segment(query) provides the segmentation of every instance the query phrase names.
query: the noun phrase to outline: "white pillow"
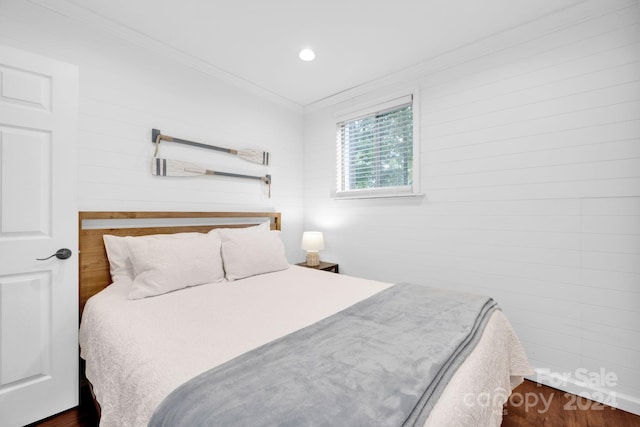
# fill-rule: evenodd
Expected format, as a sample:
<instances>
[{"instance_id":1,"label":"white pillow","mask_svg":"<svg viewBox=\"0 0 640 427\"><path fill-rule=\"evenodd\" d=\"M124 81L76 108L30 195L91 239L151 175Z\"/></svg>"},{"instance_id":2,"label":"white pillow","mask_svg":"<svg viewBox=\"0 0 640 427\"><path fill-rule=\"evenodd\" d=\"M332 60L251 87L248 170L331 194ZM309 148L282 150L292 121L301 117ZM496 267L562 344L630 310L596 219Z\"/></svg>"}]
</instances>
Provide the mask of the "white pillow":
<instances>
[{"instance_id":1,"label":"white pillow","mask_svg":"<svg viewBox=\"0 0 640 427\"><path fill-rule=\"evenodd\" d=\"M267 229L255 227L240 229L219 229L213 230L222 238L222 256L226 278L231 281L265 273L287 269L289 264L286 258L285 249L280 237L280 231L271 231Z\"/></svg>"},{"instance_id":2,"label":"white pillow","mask_svg":"<svg viewBox=\"0 0 640 427\"><path fill-rule=\"evenodd\" d=\"M270 231L270 221L267 221L255 226L246 227L230 228L219 228L213 229L208 233L214 233L218 234L223 233L228 236L236 234L245 234L255 232L266 232Z\"/></svg>"},{"instance_id":3,"label":"white pillow","mask_svg":"<svg viewBox=\"0 0 640 427\"><path fill-rule=\"evenodd\" d=\"M110 266L111 281L114 283L125 279L133 281L135 277L129 256L129 252L125 241L126 237L110 235L103 235L103 240ZM127 236L134 239L147 240L172 239L190 237L197 235L203 235L203 233L191 232L185 232L187 233L159 234L133 237Z\"/></svg>"},{"instance_id":4,"label":"white pillow","mask_svg":"<svg viewBox=\"0 0 640 427\"><path fill-rule=\"evenodd\" d=\"M132 300L162 294L187 287L208 283L224 281L224 274L220 250L221 246L221 241L219 237L213 234L201 234L196 236L173 239L140 239L129 237L125 238L135 276L129 296Z\"/></svg>"}]
</instances>

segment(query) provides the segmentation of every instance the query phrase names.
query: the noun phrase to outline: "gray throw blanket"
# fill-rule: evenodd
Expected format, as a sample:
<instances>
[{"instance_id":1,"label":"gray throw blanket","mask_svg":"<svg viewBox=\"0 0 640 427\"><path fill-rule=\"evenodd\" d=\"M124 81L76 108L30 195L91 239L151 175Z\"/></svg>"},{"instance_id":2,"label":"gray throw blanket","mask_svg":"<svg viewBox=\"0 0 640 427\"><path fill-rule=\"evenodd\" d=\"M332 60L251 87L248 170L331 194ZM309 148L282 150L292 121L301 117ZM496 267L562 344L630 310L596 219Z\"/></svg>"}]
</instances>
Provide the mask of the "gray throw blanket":
<instances>
[{"instance_id":1,"label":"gray throw blanket","mask_svg":"<svg viewBox=\"0 0 640 427\"><path fill-rule=\"evenodd\" d=\"M155 411L149 425L171 427L190 426L405 426L422 425L451 377L476 345L496 304L492 299L476 295L453 292L410 284L397 284L321 321L250 351L228 362L201 374L174 390Z\"/></svg>"}]
</instances>

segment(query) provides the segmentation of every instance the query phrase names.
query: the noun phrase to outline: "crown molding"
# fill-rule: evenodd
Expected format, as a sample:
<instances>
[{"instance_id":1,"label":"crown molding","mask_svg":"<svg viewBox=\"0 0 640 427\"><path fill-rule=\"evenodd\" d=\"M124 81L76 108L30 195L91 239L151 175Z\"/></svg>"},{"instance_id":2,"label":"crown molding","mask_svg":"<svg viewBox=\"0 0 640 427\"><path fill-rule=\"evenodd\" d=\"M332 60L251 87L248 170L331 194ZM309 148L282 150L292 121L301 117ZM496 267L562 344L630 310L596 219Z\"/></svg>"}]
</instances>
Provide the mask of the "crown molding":
<instances>
[{"instance_id":1,"label":"crown molding","mask_svg":"<svg viewBox=\"0 0 640 427\"><path fill-rule=\"evenodd\" d=\"M577 0L575 3L563 9L520 25L488 36L468 44L444 52L438 55L382 77L356 86L304 106L304 113L308 114L362 97L368 97L375 93L399 86L407 85L420 86L420 80L439 74L446 75L447 71L454 67L462 66L477 59L511 49L515 49L530 42L535 39L543 37L603 14L638 5L638 0L609 0L605 2L597 0Z\"/></svg>"},{"instance_id":2,"label":"crown molding","mask_svg":"<svg viewBox=\"0 0 640 427\"><path fill-rule=\"evenodd\" d=\"M144 50L148 52L152 52L165 58L170 58L174 61L258 96L271 102L299 113L303 113L303 106L279 95L265 88L223 69L202 59L171 46L128 26L123 25L85 7L79 2L71 0L27 0L28 2L103 32Z\"/></svg>"},{"instance_id":3,"label":"crown molding","mask_svg":"<svg viewBox=\"0 0 640 427\"><path fill-rule=\"evenodd\" d=\"M406 68L344 90L324 98L305 105L299 104L265 88L216 66L202 59L166 44L135 29L118 23L83 6L79 0L27 0L28 2L89 26L138 47L179 63L237 87L273 103L301 114L307 114L399 85L417 85L420 80L432 75L443 72L452 67L461 66L468 62L483 56L491 55L504 50L516 48L536 38L547 35L602 13L639 4L637 0L609 0L605 2L598 0L579 0L564 9L536 19L519 26L502 31L457 48L450 50Z\"/></svg>"}]
</instances>

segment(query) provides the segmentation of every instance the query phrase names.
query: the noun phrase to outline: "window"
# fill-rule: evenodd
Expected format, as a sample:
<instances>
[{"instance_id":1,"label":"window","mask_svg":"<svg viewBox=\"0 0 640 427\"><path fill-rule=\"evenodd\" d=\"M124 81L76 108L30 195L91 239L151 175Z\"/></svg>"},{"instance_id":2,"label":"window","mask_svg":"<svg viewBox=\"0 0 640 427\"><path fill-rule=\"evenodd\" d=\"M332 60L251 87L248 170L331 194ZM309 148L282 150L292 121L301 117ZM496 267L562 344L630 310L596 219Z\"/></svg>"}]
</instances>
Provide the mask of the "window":
<instances>
[{"instance_id":1,"label":"window","mask_svg":"<svg viewBox=\"0 0 640 427\"><path fill-rule=\"evenodd\" d=\"M381 105L363 114L356 113L346 120L337 123L337 197L375 197L414 194L414 153L413 96L407 96Z\"/></svg>"}]
</instances>

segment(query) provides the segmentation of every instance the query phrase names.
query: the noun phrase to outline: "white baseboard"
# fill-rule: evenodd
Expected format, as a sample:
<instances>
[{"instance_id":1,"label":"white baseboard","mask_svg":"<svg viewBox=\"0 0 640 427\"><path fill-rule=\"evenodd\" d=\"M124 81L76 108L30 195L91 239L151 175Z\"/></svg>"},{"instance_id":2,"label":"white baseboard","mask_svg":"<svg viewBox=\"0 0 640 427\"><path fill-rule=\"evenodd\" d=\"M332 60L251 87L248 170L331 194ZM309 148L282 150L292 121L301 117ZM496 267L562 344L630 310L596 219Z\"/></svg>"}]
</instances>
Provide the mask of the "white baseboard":
<instances>
[{"instance_id":1,"label":"white baseboard","mask_svg":"<svg viewBox=\"0 0 640 427\"><path fill-rule=\"evenodd\" d=\"M535 368L533 376L525 377L532 381L563 391L579 396L635 414L640 416L640 398L615 391L615 379L606 377L613 374L604 371L598 372L590 372L577 370L573 373L564 373L552 372L547 369ZM579 401L570 401L566 404L567 410L586 409ZM613 383L607 388L608 383ZM591 409L597 409L594 405Z\"/></svg>"}]
</instances>

